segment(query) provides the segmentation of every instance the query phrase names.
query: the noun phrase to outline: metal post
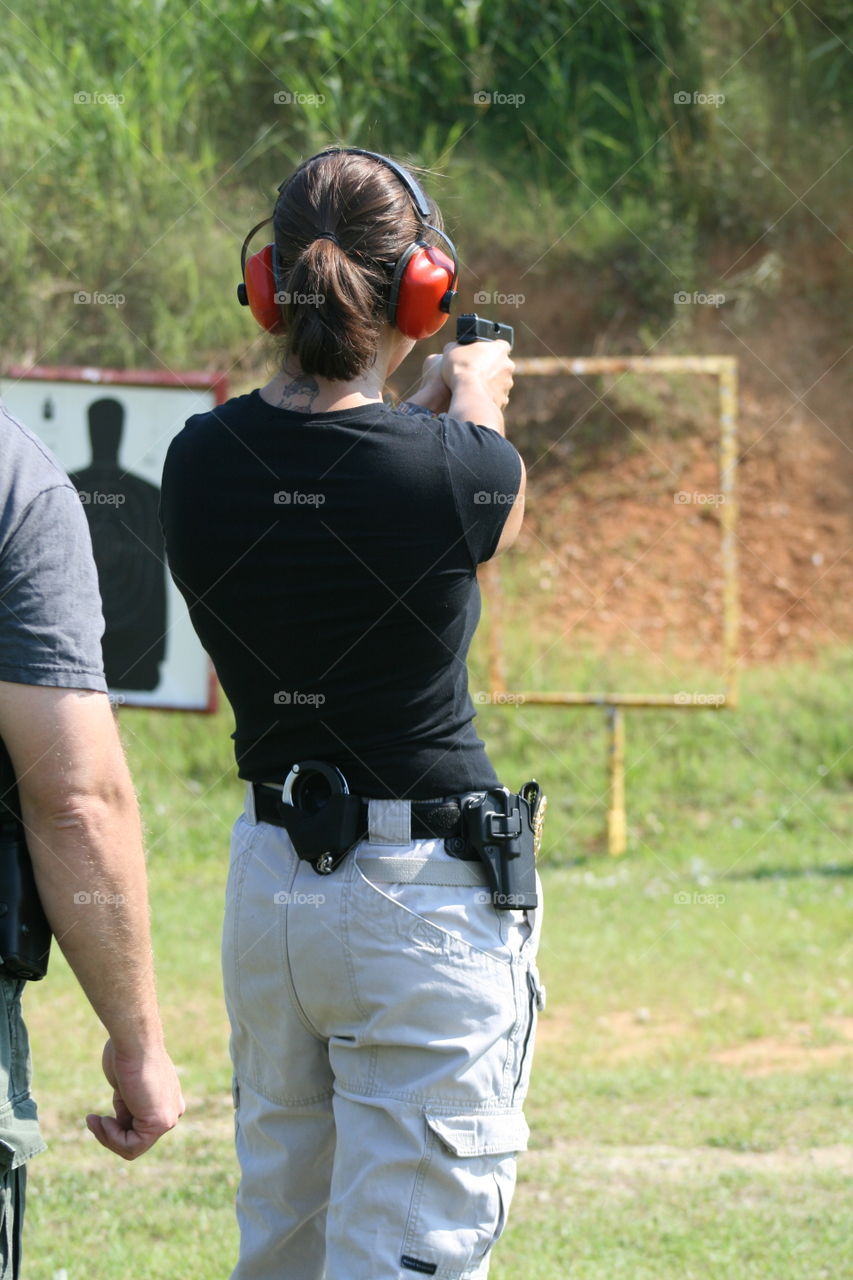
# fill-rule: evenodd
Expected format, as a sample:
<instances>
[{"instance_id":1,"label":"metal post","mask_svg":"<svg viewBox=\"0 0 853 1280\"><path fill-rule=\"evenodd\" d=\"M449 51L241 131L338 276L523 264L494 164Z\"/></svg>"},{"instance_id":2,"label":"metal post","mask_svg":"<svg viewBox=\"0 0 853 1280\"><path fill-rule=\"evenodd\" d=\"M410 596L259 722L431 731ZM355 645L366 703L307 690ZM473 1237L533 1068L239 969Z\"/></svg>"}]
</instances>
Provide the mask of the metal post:
<instances>
[{"instance_id":1,"label":"metal post","mask_svg":"<svg viewBox=\"0 0 853 1280\"><path fill-rule=\"evenodd\" d=\"M611 856L620 856L626 851L626 824L624 770L624 755L625 737L623 712L620 707L610 705L607 709L609 733L609 772L608 851Z\"/></svg>"},{"instance_id":2,"label":"metal post","mask_svg":"<svg viewBox=\"0 0 853 1280\"><path fill-rule=\"evenodd\" d=\"M737 365L734 358L721 362L719 377L720 435L720 472L722 504L720 510L722 541L721 547L724 585L723 598L724 658L727 705L731 708L737 707L738 689L739 610L737 572L736 525L737 521L737 498L735 486L737 459L736 437L737 389Z\"/></svg>"}]
</instances>

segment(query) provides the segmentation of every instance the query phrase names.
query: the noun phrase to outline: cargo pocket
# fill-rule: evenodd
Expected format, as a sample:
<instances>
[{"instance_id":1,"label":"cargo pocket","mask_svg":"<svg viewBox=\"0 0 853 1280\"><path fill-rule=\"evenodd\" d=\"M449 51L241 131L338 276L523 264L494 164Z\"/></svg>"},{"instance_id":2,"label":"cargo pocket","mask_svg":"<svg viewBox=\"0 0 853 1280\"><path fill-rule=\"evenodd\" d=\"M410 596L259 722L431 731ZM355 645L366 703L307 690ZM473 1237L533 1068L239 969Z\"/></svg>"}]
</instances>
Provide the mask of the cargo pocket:
<instances>
[{"instance_id":1,"label":"cargo pocket","mask_svg":"<svg viewBox=\"0 0 853 1280\"><path fill-rule=\"evenodd\" d=\"M527 1149L529 1129L521 1111L446 1115L425 1109L425 1149L418 1169L400 1262L403 1273L460 1277L480 1264L504 1228L516 1181L516 1153Z\"/></svg>"},{"instance_id":2,"label":"cargo pocket","mask_svg":"<svg viewBox=\"0 0 853 1280\"><path fill-rule=\"evenodd\" d=\"M30 1094L30 1062L28 1034L21 1013L21 994L26 985L23 980L0 978L0 1172L20 1165L46 1148L39 1130L36 1104ZM11 1150L12 1158L7 1157Z\"/></svg>"}]
</instances>

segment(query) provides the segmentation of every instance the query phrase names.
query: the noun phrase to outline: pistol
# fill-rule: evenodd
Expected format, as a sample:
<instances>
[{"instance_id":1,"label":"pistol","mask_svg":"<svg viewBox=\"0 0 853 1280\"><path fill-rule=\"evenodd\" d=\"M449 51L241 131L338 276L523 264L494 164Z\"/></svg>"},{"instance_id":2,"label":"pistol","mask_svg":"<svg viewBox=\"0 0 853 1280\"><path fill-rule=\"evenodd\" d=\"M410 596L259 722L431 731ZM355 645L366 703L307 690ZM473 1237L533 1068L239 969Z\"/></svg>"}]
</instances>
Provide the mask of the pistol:
<instances>
[{"instance_id":1,"label":"pistol","mask_svg":"<svg viewBox=\"0 0 853 1280\"><path fill-rule=\"evenodd\" d=\"M456 329L456 341L461 345L466 345L479 340L505 340L512 349L514 339L514 330L511 326L480 317L472 312L458 315Z\"/></svg>"}]
</instances>

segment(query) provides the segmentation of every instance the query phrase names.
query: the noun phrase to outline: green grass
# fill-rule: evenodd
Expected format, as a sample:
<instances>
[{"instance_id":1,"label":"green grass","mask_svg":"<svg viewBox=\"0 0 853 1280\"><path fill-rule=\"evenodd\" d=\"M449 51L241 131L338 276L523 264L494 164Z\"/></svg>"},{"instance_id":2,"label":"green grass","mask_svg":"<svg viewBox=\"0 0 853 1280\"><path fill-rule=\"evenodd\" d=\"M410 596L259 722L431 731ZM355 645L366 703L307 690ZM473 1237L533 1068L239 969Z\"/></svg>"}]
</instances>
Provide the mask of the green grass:
<instances>
[{"instance_id":1,"label":"green grass","mask_svg":"<svg viewBox=\"0 0 853 1280\"><path fill-rule=\"evenodd\" d=\"M723 1276L728 1280L840 1278L850 1229L850 929L853 861L850 732L841 695L852 675L850 655L828 653L822 662L751 670L744 675L742 706L736 713L628 712L629 855L616 861L603 853L605 735L599 711L484 707L478 722L502 776L513 784L536 772L551 796L542 867L548 897L540 965L548 989L528 1110L533 1149L521 1163L515 1209L493 1265L494 1280L675 1280ZM27 1012L34 1047L35 1087L51 1149L31 1164L26 1273L29 1280L51 1280L64 1269L69 1280L215 1280L228 1275L237 1241L231 1206L236 1177L231 1144L230 1072L217 957L229 827L242 794L230 758L230 713L224 708L213 719L125 710L120 717L147 824L155 944L167 1031L189 1105L183 1124L140 1162L128 1167L98 1147L82 1126L86 1110L106 1107L108 1093L99 1073L100 1030L58 953L45 983L28 989ZM596 666L589 654L562 673L576 684ZM612 667L613 680L647 675Z\"/></svg>"}]
</instances>

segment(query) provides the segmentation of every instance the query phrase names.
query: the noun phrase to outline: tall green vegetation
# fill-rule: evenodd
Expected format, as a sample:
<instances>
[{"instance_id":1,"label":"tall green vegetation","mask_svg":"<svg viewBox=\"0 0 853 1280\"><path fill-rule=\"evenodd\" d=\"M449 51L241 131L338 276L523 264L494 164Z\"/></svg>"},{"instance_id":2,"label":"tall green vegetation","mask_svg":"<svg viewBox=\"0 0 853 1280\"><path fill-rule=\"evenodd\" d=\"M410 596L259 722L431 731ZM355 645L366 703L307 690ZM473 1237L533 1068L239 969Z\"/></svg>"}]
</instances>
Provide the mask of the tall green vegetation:
<instances>
[{"instance_id":1,"label":"tall green vegetation","mask_svg":"<svg viewBox=\"0 0 853 1280\"><path fill-rule=\"evenodd\" d=\"M233 300L235 252L248 219L266 209L275 182L302 155L333 140L387 150L448 172L441 193L454 226L483 242L510 243L533 259L559 239L553 262L569 250L592 259L627 252L653 294L660 277L670 298L672 281L661 260L690 263L717 230L746 244L768 234L793 236L824 223L834 230L843 132L851 101L844 70L850 10L845 0L788 5L787 0L616 0L612 3L451 0L388 7L384 0L304 0L284 6L274 0L117 0L113 3L12 0L0 39L0 280L4 301L4 357L185 364L242 350L248 330ZM79 290L124 296L118 307L74 304Z\"/></svg>"}]
</instances>

